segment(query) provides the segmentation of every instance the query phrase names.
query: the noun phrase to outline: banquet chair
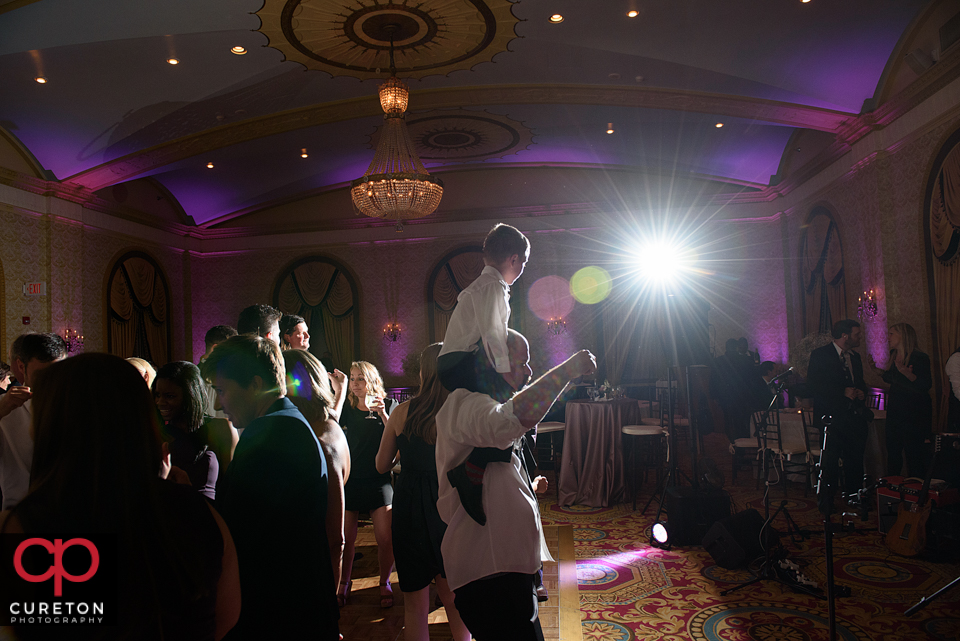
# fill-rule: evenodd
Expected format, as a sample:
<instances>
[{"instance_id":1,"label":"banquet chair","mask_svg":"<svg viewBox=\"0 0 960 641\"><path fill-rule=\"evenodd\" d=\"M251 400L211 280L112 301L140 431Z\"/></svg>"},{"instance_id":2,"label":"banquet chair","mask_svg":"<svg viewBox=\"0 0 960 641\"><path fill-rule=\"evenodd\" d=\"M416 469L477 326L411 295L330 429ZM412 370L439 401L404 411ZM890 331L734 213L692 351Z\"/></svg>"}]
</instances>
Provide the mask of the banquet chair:
<instances>
[{"instance_id":1,"label":"banquet chair","mask_svg":"<svg viewBox=\"0 0 960 641\"><path fill-rule=\"evenodd\" d=\"M779 467L784 490L784 496L788 497L787 473L788 467L792 470L803 467L809 483L810 469L808 465L807 448L807 441L802 424L797 433L785 433L782 426L780 412L775 411L768 413L762 411L755 412L753 418L761 444L761 456L769 457L774 467Z\"/></svg>"},{"instance_id":2,"label":"banquet chair","mask_svg":"<svg viewBox=\"0 0 960 641\"><path fill-rule=\"evenodd\" d=\"M807 488L814 487L817 479L813 474L814 470L819 469L819 465L822 452L823 434L823 430L817 423L814 418L814 414L812 409L806 408L802 410L802 418L807 448L808 481L804 496L807 496Z\"/></svg>"},{"instance_id":3,"label":"banquet chair","mask_svg":"<svg viewBox=\"0 0 960 641\"><path fill-rule=\"evenodd\" d=\"M538 459L542 444L541 437L547 437L548 443L548 457L551 463L554 473L554 484L556 488L558 500L559 498L559 484L560 466L562 455L562 446L565 423L554 421L543 421L537 425L537 455Z\"/></svg>"},{"instance_id":4,"label":"banquet chair","mask_svg":"<svg viewBox=\"0 0 960 641\"><path fill-rule=\"evenodd\" d=\"M666 430L657 426L642 425L624 425L621 429L622 436L625 442L629 437L630 445L630 457L632 470L627 471L633 495L633 510L636 510L640 484L638 478L641 467L643 471L643 482L646 481L648 471L652 469L656 471L656 479L658 486L662 478L666 457Z\"/></svg>"}]
</instances>

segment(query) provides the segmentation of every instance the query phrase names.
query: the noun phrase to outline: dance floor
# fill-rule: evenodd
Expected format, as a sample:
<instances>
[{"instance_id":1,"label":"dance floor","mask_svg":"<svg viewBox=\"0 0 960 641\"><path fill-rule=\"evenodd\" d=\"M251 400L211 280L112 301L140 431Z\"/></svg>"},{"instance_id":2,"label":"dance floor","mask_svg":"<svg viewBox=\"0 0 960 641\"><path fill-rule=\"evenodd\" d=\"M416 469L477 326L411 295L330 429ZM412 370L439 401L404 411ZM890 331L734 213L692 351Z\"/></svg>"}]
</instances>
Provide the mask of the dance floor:
<instances>
[{"instance_id":1,"label":"dance floor","mask_svg":"<svg viewBox=\"0 0 960 641\"><path fill-rule=\"evenodd\" d=\"M568 609L564 620L563 592L572 593L572 570L564 586L563 568L546 567L551 596L542 618L548 638L581 639L586 641L681 640L734 641L816 641L828 639L828 611L826 602L771 581L760 582L723 597L720 592L754 577L752 570L723 570L701 546L661 550L647 545L657 503L643 515L626 502L603 510L581 506L558 507L553 488L541 500L541 513L551 547L561 553L564 536L572 539L579 599L579 631L576 627L575 609ZM906 608L960 576L959 550L929 552L918 558L902 558L888 551L878 530L875 511L871 511L869 522L856 524L864 531L839 533L834 536L835 581L850 588L851 596L836 599L838 638L845 641L948 641L960 641L960 586L954 588L911 617L905 617ZM402 639L402 601L398 590L395 607L381 611L376 586L376 556L371 525L361 528L357 548L365 555L356 564L353 599L341 613L344 638L371 641ZM801 485L790 483L787 509L802 528L819 532L797 544L782 536L789 557L806 575L822 586L826 578L822 525L812 492L804 499ZM746 473L739 475L736 486L729 483L729 458L722 435L708 435L705 449L721 465L735 509L755 508L763 514L763 492ZM431 613L431 639L450 638L442 608ZM777 485L771 493L774 510L783 499L783 488ZM642 490L640 508L654 490L652 478ZM783 534L788 524L780 515L773 526Z\"/></svg>"}]
</instances>

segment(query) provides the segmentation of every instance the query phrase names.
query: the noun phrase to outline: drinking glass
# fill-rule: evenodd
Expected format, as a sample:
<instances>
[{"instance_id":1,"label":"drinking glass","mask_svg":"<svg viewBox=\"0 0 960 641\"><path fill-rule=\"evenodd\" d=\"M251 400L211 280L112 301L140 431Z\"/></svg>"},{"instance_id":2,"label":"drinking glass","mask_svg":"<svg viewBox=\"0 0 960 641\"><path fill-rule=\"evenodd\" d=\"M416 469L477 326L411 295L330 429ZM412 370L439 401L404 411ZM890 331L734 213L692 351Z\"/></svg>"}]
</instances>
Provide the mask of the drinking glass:
<instances>
[{"instance_id":1,"label":"drinking glass","mask_svg":"<svg viewBox=\"0 0 960 641\"><path fill-rule=\"evenodd\" d=\"M376 403L378 401L378 397L376 394L368 393L365 397L365 403L368 408L369 412L365 418L370 419L377 419L378 417L377 413L371 408L372 404Z\"/></svg>"}]
</instances>

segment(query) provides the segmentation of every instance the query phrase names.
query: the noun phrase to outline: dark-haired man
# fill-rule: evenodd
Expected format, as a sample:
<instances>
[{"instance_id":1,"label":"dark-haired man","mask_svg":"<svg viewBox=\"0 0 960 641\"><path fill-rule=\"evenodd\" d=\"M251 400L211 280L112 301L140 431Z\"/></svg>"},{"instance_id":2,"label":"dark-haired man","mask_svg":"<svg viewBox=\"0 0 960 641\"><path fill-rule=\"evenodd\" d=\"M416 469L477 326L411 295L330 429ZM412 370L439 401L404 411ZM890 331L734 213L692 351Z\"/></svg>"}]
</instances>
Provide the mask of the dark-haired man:
<instances>
[{"instance_id":1,"label":"dark-haired man","mask_svg":"<svg viewBox=\"0 0 960 641\"><path fill-rule=\"evenodd\" d=\"M10 350L11 369L14 376L22 385L12 387L0 397L0 492L3 498L2 509L12 508L26 495L29 485L34 443L30 431L32 412L30 400L32 393L30 385L34 384L38 373L49 365L66 357L66 343L59 335L51 333L31 333L22 335L15 339Z\"/></svg>"},{"instance_id":2,"label":"dark-haired man","mask_svg":"<svg viewBox=\"0 0 960 641\"><path fill-rule=\"evenodd\" d=\"M205 353L200 359L198 365L202 365L212 352L217 345L238 334L237 330L230 326L226 325L218 325L209 329L205 335ZM225 414L220 407L217 401L216 394L211 384L207 383L206 387L208 398L207 413L211 416L218 418L226 418Z\"/></svg>"},{"instance_id":3,"label":"dark-haired man","mask_svg":"<svg viewBox=\"0 0 960 641\"><path fill-rule=\"evenodd\" d=\"M822 512L830 508L834 489L838 488L839 460L843 460L844 479L843 490L848 494L858 491L862 483L864 466L863 461L867 438L869 414L864 402L866 392L861 357L855 350L860 346L862 334L859 322L847 319L836 322L832 329L833 342L811 352L807 376L807 384L813 394L814 413L818 422L830 416L826 448L821 455L822 479L818 503Z\"/></svg>"},{"instance_id":4,"label":"dark-haired man","mask_svg":"<svg viewBox=\"0 0 960 641\"><path fill-rule=\"evenodd\" d=\"M281 312L271 306L263 304L257 304L248 307L241 311L237 325L238 334L253 334L271 340L279 345L281 338L279 327L279 322L282 316Z\"/></svg>"},{"instance_id":5,"label":"dark-haired man","mask_svg":"<svg viewBox=\"0 0 960 641\"><path fill-rule=\"evenodd\" d=\"M228 469L220 475L217 490L217 507L233 534L240 565L243 605L240 620L227 639L312 639L336 641L339 637L336 591L326 534L328 473L321 447L307 421L286 396L284 360L276 341L243 333L218 345L201 367L204 378L214 385L224 411L237 428L245 428Z\"/></svg>"},{"instance_id":6,"label":"dark-haired man","mask_svg":"<svg viewBox=\"0 0 960 641\"><path fill-rule=\"evenodd\" d=\"M439 485L438 512L448 526L443 538L442 553L447 579L456 596L456 607L473 637L479 641L523 640L542 641L543 635L539 620L535 582L541 563L541 528L537 500L519 454L523 435L539 422L567 383L574 378L596 372L596 363L592 354L586 350L576 353L529 386L525 387L532 374L529 364L529 346L523 335L508 329L507 342L510 369L503 377L513 390L523 390L502 404L487 395L460 388L452 392L436 417L437 433L436 456ZM477 447L502 449L503 457L498 461L489 463L484 476L483 508L488 521L482 526L468 514L457 491L448 480L447 473L462 463Z\"/></svg>"}]
</instances>

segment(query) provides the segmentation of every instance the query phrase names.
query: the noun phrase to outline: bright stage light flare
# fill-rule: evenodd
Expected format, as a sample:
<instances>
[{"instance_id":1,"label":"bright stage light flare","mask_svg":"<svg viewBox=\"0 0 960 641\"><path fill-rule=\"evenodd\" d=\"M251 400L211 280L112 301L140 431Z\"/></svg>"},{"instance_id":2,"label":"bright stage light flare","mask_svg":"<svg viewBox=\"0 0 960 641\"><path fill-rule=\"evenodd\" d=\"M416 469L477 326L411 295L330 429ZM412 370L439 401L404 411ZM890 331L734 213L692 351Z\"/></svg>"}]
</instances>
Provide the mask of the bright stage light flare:
<instances>
[{"instance_id":1,"label":"bright stage light flare","mask_svg":"<svg viewBox=\"0 0 960 641\"><path fill-rule=\"evenodd\" d=\"M673 283L692 271L696 261L695 254L691 251L670 243L662 242L653 242L642 246L636 257L636 264L641 277L651 282L659 284L668 284Z\"/></svg>"}]
</instances>

